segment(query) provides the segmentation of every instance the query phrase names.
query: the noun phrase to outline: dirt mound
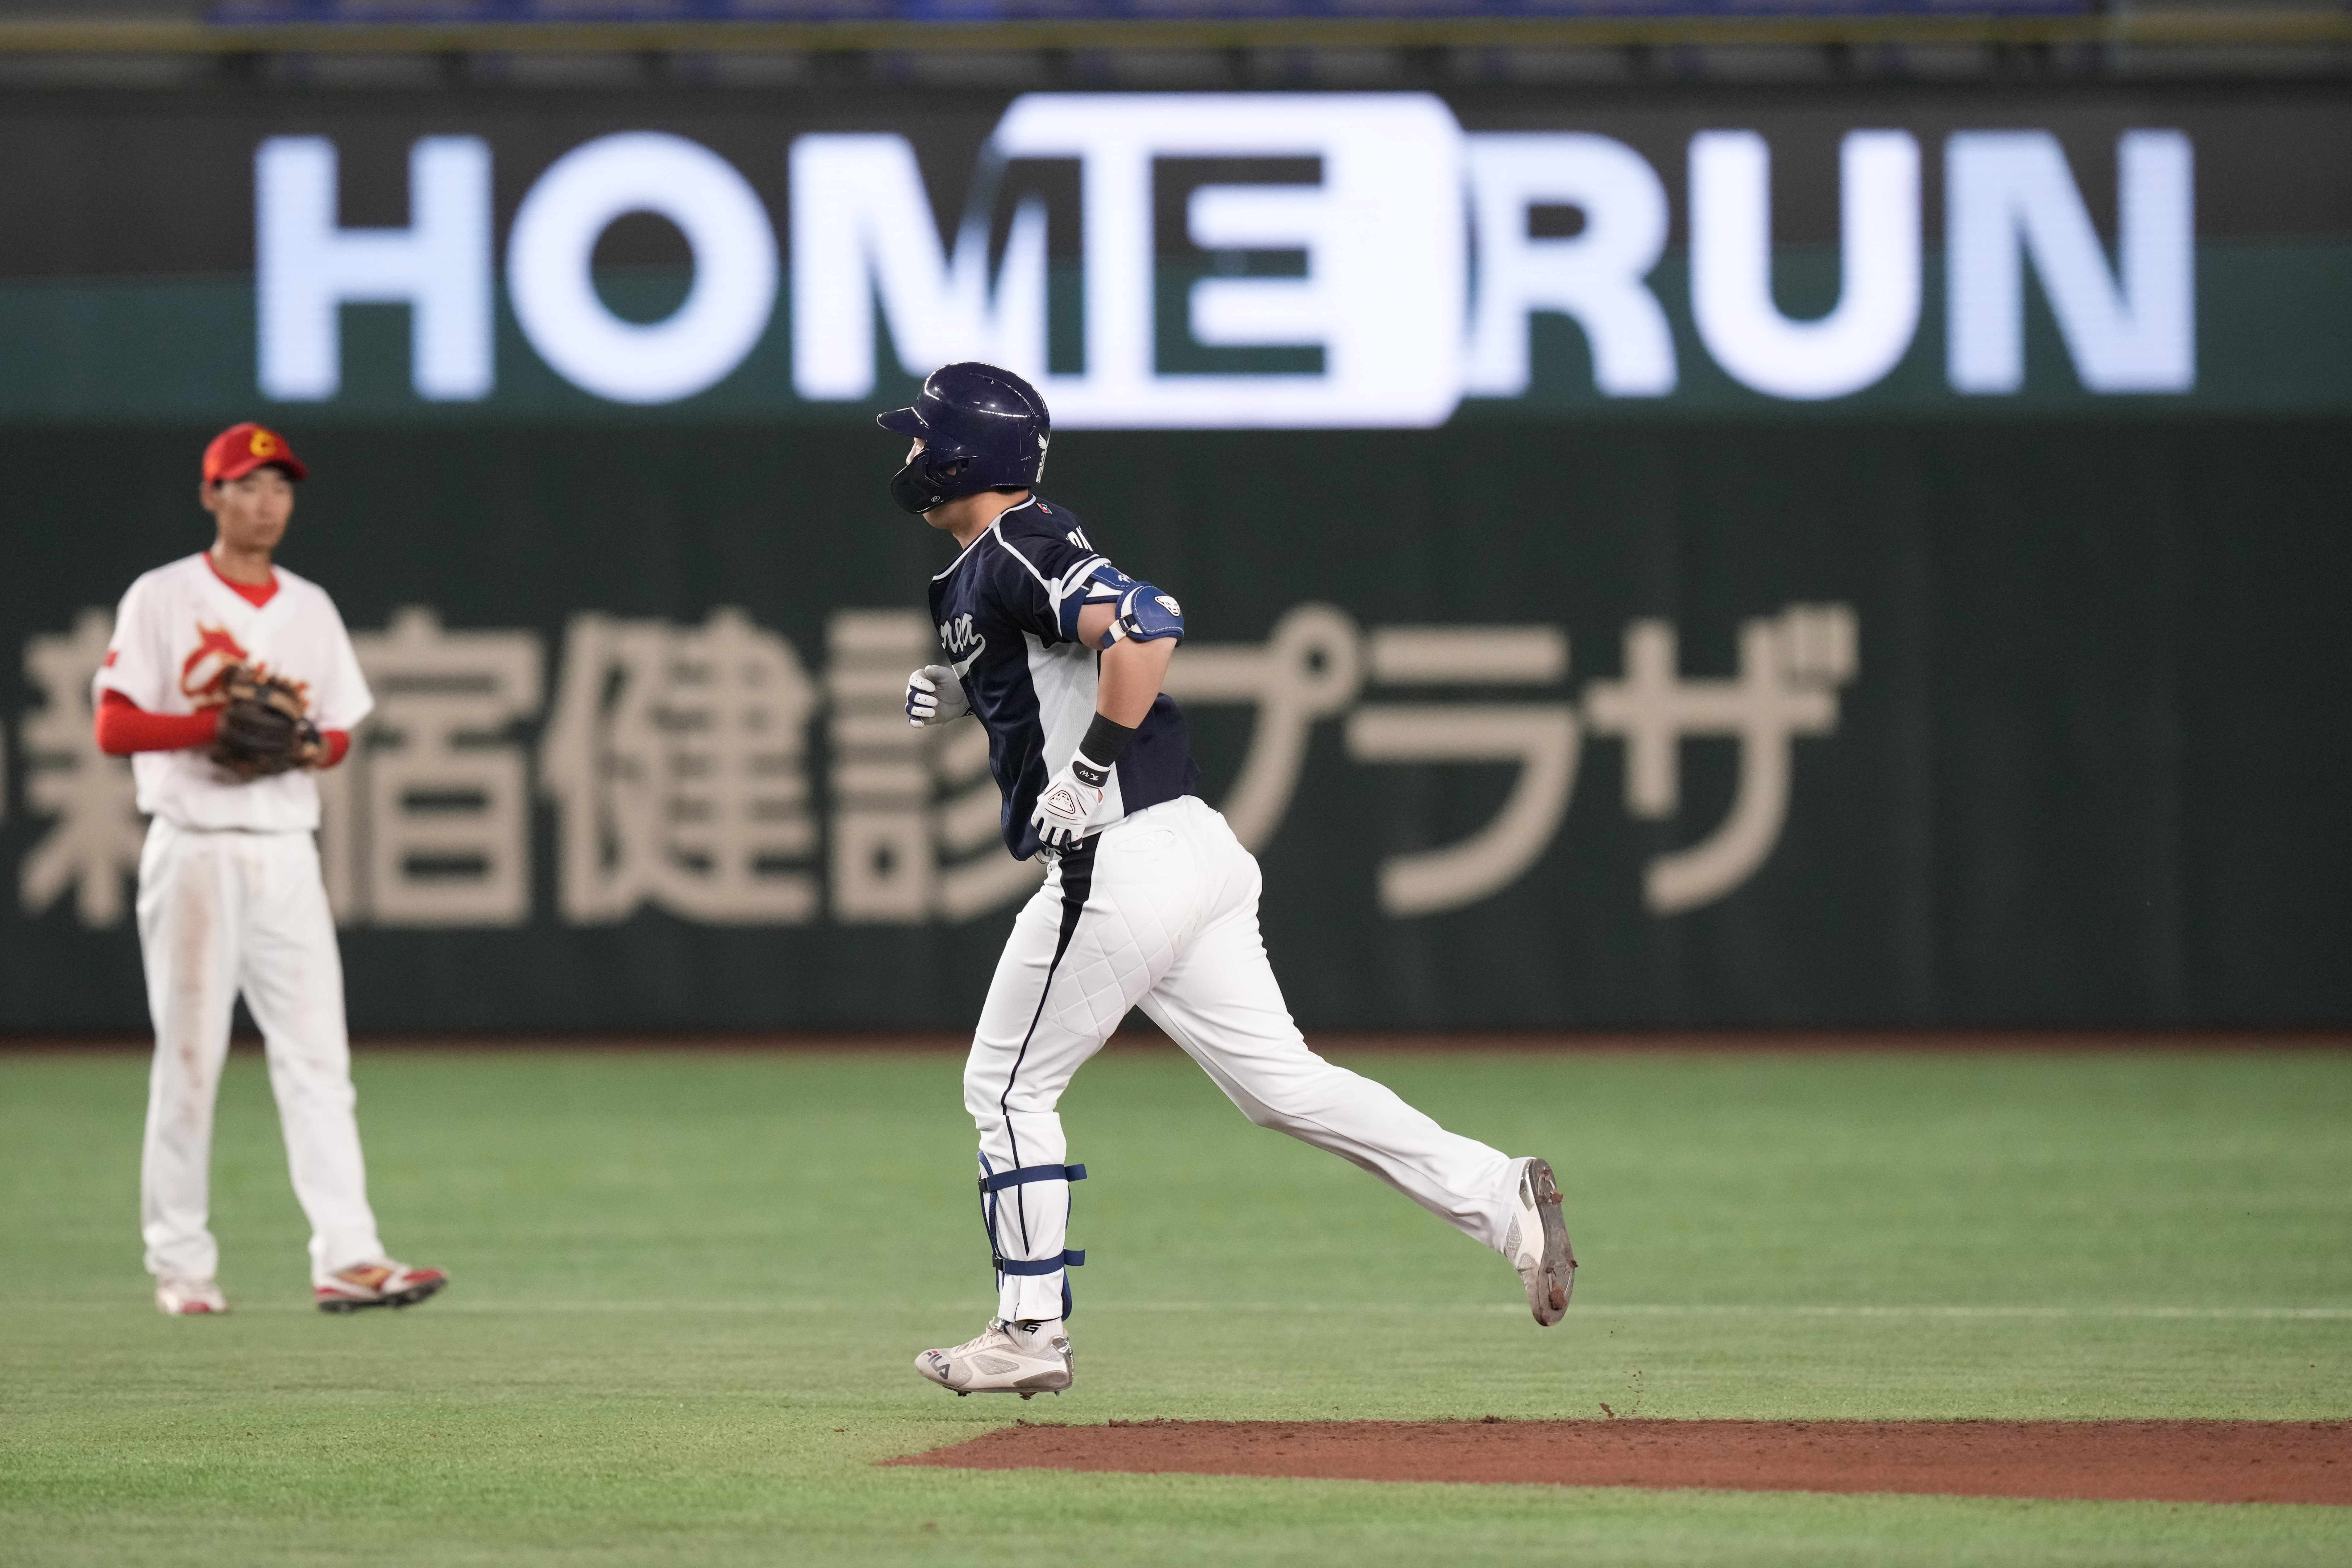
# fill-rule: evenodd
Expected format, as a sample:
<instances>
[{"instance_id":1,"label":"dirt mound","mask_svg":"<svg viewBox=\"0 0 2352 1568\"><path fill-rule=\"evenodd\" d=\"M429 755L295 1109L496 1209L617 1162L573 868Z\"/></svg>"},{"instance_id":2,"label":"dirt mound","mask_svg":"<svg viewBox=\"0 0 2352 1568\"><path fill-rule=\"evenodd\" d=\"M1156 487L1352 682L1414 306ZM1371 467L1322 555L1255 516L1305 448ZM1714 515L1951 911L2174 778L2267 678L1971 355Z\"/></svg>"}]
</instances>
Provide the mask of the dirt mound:
<instances>
[{"instance_id":1,"label":"dirt mound","mask_svg":"<svg viewBox=\"0 0 2352 1568\"><path fill-rule=\"evenodd\" d=\"M1770 1422L1718 1420L1503 1421L1454 1422L1113 1422L1106 1426L1019 1425L929 1453L885 1462L892 1465L1583 1486L1904 1493L2070 1500L2352 1504L2352 1422L2038 1421Z\"/></svg>"}]
</instances>

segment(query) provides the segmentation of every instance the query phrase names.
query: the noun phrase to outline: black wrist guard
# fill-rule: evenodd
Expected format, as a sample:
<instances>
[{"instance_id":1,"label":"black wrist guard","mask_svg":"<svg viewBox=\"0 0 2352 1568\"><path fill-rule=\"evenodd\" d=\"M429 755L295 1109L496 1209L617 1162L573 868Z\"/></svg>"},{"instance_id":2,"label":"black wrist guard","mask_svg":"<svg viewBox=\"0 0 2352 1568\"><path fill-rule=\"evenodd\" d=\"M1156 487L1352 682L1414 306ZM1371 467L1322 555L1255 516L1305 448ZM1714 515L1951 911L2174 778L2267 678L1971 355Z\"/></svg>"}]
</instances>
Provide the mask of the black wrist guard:
<instances>
[{"instance_id":1,"label":"black wrist guard","mask_svg":"<svg viewBox=\"0 0 2352 1568\"><path fill-rule=\"evenodd\" d=\"M1093 788L1102 788L1138 731L1134 727L1122 725L1097 712L1072 759L1072 772L1083 783Z\"/></svg>"}]
</instances>

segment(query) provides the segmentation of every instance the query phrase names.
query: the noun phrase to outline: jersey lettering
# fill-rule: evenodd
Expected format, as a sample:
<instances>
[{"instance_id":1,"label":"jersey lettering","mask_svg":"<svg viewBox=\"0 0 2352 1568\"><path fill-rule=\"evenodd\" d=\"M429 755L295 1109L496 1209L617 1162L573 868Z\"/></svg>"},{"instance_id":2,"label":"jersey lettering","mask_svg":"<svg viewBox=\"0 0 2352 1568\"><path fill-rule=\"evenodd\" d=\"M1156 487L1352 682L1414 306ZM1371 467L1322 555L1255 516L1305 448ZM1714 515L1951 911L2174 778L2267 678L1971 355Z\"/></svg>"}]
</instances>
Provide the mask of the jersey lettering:
<instances>
[{"instance_id":1,"label":"jersey lettering","mask_svg":"<svg viewBox=\"0 0 2352 1568\"><path fill-rule=\"evenodd\" d=\"M939 629L942 649L949 655L954 673L961 679L986 650L987 638L974 629L972 616L968 613L940 623Z\"/></svg>"}]
</instances>

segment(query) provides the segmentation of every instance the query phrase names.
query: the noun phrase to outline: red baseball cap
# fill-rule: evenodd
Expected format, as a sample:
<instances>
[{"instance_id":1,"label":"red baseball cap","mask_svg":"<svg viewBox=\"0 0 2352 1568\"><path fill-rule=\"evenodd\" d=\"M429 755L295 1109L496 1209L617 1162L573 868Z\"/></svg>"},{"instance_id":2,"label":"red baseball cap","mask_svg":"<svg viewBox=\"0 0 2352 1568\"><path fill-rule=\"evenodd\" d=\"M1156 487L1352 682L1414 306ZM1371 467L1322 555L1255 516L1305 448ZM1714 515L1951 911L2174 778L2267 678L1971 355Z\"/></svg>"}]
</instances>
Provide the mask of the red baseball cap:
<instances>
[{"instance_id":1,"label":"red baseball cap","mask_svg":"<svg viewBox=\"0 0 2352 1568\"><path fill-rule=\"evenodd\" d=\"M247 422L233 426L215 437L205 449L202 465L203 481L208 484L237 479L265 466L278 465L295 481L306 479L309 471L282 436L256 423Z\"/></svg>"}]
</instances>

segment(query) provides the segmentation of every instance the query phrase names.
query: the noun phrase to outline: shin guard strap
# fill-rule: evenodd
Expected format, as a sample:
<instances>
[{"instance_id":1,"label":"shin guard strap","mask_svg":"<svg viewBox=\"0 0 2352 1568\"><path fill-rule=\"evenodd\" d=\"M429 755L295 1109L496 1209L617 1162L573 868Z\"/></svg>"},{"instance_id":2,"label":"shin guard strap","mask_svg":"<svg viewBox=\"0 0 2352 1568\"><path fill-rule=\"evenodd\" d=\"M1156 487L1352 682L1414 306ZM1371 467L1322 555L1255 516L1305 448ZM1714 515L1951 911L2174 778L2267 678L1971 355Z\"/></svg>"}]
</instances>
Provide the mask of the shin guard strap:
<instances>
[{"instance_id":1,"label":"shin guard strap","mask_svg":"<svg viewBox=\"0 0 2352 1568\"><path fill-rule=\"evenodd\" d=\"M1083 1249L1066 1249L1056 1257L1033 1260L1013 1260L999 1257L992 1260L998 1272L1011 1276L1042 1276L1067 1268L1083 1266L1087 1258Z\"/></svg>"},{"instance_id":2,"label":"shin guard strap","mask_svg":"<svg viewBox=\"0 0 2352 1568\"><path fill-rule=\"evenodd\" d=\"M1081 1164L1033 1166L992 1173L978 1179L979 1189L983 1194L1019 1185L1044 1181L1081 1181L1087 1179L1086 1166Z\"/></svg>"}]
</instances>

